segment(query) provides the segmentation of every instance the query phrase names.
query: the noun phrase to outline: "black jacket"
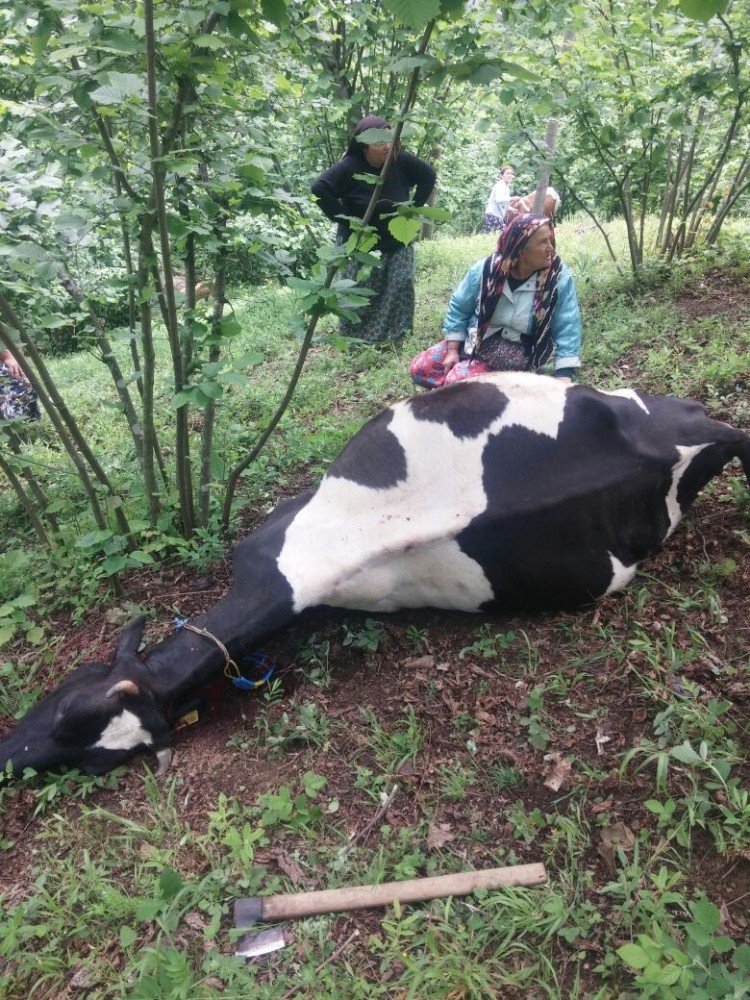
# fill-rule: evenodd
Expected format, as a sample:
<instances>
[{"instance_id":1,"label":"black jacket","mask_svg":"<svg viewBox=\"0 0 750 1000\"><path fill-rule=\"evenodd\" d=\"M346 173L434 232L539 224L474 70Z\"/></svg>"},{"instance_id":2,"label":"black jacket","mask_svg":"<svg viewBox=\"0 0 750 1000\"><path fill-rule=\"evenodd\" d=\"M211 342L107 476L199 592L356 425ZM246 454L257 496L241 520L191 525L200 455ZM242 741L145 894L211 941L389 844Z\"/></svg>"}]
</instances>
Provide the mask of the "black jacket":
<instances>
[{"instance_id":1,"label":"black jacket","mask_svg":"<svg viewBox=\"0 0 750 1000\"><path fill-rule=\"evenodd\" d=\"M381 168L374 168L367 163L363 149L345 153L341 159L326 170L313 184L311 189L326 216L338 224L338 238L345 241L351 232L348 222L338 219L339 214L362 218L370 201L373 185L361 180L355 179L354 175L364 173L379 174ZM404 246L388 233L389 218L381 219L382 214L393 213L393 203L408 201L412 187L415 188L413 203L418 206L425 204L435 184L436 172L430 165L413 154L402 150L391 166L370 223L379 235L378 250L392 252Z\"/></svg>"}]
</instances>

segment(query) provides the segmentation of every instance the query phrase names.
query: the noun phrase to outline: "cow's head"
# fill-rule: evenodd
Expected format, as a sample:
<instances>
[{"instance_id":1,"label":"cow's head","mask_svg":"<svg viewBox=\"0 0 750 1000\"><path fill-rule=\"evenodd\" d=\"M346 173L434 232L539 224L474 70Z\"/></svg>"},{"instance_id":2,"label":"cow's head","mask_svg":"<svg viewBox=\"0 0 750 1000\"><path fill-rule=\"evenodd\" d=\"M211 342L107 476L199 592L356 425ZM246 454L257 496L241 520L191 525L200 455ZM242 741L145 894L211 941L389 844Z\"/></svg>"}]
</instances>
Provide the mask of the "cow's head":
<instances>
[{"instance_id":1,"label":"cow's head","mask_svg":"<svg viewBox=\"0 0 750 1000\"><path fill-rule=\"evenodd\" d=\"M153 697L148 670L136 656L146 619L139 618L125 629L110 666L97 663L84 664L66 677L62 684L29 711L10 735L0 743L0 773L11 763L14 774L20 776L27 767L40 771L63 765L79 767L90 773L104 773L124 762L139 751L150 750L157 754L160 774L166 770L170 763L169 728L166 718Z\"/></svg>"}]
</instances>

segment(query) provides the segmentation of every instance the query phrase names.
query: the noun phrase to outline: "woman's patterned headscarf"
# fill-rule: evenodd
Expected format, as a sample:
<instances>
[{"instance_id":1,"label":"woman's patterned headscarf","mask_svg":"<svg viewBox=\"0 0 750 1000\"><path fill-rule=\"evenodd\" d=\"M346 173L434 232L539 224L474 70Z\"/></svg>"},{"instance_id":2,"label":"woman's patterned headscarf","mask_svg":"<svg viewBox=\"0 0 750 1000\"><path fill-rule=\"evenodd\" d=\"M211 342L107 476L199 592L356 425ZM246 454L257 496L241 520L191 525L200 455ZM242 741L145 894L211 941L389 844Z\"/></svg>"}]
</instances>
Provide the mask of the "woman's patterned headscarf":
<instances>
[{"instance_id":1,"label":"woman's patterned headscarf","mask_svg":"<svg viewBox=\"0 0 750 1000\"><path fill-rule=\"evenodd\" d=\"M521 251L532 234L543 226L552 226L547 217L531 214L523 214L516 217L500 234L496 251L485 260L480 291L477 337L474 355L478 351L502 293L509 271L517 263ZM527 354L530 368L537 369L546 361L552 351L551 321L558 297L557 285L562 266L561 258L555 253L550 266L537 272L537 281L532 313L533 319L530 334L522 336L521 340Z\"/></svg>"}]
</instances>

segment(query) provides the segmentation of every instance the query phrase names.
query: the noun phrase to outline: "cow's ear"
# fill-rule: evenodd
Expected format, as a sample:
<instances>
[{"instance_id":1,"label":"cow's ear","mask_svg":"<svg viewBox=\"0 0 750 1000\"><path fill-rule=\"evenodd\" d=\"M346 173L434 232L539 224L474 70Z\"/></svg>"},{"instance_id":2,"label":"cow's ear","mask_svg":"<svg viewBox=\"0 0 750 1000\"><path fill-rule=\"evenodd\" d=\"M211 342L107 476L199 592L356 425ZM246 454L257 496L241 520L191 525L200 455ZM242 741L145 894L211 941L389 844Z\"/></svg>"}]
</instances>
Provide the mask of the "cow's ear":
<instances>
[{"instance_id":1,"label":"cow's ear","mask_svg":"<svg viewBox=\"0 0 750 1000\"><path fill-rule=\"evenodd\" d=\"M141 641L145 626L146 620L146 616L140 616L126 626L119 641L113 662L117 662L121 658L133 656L137 654Z\"/></svg>"}]
</instances>

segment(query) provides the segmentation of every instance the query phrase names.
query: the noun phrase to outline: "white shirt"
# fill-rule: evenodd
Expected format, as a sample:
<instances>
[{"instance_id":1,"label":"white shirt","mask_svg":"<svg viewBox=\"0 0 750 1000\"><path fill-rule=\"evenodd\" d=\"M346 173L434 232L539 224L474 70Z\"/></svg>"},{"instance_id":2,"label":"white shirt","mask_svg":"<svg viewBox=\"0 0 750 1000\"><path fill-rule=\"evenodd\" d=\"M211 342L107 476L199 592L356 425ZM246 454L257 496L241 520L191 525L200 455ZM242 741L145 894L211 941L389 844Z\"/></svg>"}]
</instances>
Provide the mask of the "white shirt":
<instances>
[{"instance_id":1,"label":"white shirt","mask_svg":"<svg viewBox=\"0 0 750 1000\"><path fill-rule=\"evenodd\" d=\"M505 180L501 179L496 182L491 191L485 209L485 214L490 214L502 218L504 215L511 196L509 187Z\"/></svg>"},{"instance_id":2,"label":"white shirt","mask_svg":"<svg viewBox=\"0 0 750 1000\"><path fill-rule=\"evenodd\" d=\"M506 279L504 287L483 338L483 343L501 331L502 338L519 344L522 335L528 332L537 284L537 274L533 273L522 285L511 291L510 284ZM476 340L476 326L469 329L465 347L466 352L473 350Z\"/></svg>"}]
</instances>

